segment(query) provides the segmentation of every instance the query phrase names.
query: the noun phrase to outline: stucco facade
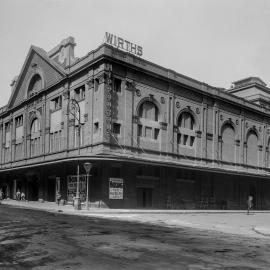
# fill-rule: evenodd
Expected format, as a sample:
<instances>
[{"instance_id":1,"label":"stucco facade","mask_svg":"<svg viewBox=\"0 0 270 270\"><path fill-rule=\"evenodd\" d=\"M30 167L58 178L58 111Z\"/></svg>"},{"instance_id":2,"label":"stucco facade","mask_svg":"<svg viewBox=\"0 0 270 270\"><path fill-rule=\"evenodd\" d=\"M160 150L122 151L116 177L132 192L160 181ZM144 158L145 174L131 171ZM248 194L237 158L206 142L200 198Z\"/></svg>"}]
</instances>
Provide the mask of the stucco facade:
<instances>
[{"instance_id":1,"label":"stucco facade","mask_svg":"<svg viewBox=\"0 0 270 270\"><path fill-rule=\"evenodd\" d=\"M30 49L20 73L12 83L12 92L9 102L0 112L0 184L7 197L15 198L15 194L18 189L25 192L28 200L40 199L54 201L57 190L61 193L63 199L70 201L74 188L70 179L75 179L77 165L79 161L81 174L86 174L82 165L86 162L91 162L94 166L91 172L89 190L91 203L102 207L135 208L139 207L154 208L215 208L242 209L246 207L247 195L253 195L256 209L270 209L269 158L270 114L267 104L270 89L259 78L253 77L237 82L228 90L213 87L104 44L81 58L74 57L75 41L70 37L63 41L49 52L33 46ZM73 116L68 108L71 99L75 99L80 105L81 139L80 155L78 155L78 122ZM110 182L114 179L122 179L122 197L117 199L110 195ZM85 181L81 180L80 192L85 195Z\"/></svg>"}]
</instances>

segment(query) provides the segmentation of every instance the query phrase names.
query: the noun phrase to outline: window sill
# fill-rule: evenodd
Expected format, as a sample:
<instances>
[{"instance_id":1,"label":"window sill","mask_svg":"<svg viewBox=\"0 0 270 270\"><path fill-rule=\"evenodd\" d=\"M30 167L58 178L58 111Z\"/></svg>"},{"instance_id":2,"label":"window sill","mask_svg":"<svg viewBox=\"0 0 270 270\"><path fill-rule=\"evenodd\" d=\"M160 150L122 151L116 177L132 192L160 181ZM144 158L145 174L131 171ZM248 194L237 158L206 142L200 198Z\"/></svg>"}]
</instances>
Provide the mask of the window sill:
<instances>
[{"instance_id":1,"label":"window sill","mask_svg":"<svg viewBox=\"0 0 270 270\"><path fill-rule=\"evenodd\" d=\"M159 141L159 139L154 139L146 137L141 136L137 136L137 138L143 141L149 141L158 143Z\"/></svg>"}]
</instances>

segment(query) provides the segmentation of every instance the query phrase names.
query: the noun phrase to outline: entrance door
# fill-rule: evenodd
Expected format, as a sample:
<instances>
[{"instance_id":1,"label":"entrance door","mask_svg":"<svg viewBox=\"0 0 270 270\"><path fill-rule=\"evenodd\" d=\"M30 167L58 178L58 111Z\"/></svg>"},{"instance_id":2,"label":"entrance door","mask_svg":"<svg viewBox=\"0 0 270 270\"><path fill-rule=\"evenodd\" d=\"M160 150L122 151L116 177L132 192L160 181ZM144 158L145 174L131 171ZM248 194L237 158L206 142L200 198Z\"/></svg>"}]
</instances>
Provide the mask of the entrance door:
<instances>
[{"instance_id":1,"label":"entrance door","mask_svg":"<svg viewBox=\"0 0 270 270\"><path fill-rule=\"evenodd\" d=\"M151 188L145 188L141 187L143 188L137 188L137 206L143 208L148 208L152 207L152 193L153 189Z\"/></svg>"},{"instance_id":2,"label":"entrance door","mask_svg":"<svg viewBox=\"0 0 270 270\"><path fill-rule=\"evenodd\" d=\"M55 201L56 197L56 185L55 178L48 178L48 196L47 200L53 202Z\"/></svg>"},{"instance_id":3,"label":"entrance door","mask_svg":"<svg viewBox=\"0 0 270 270\"><path fill-rule=\"evenodd\" d=\"M29 182L28 183L28 197L27 199L31 201L37 201L38 199L38 194L39 196L38 192L39 192L38 180L36 176L33 176Z\"/></svg>"}]
</instances>

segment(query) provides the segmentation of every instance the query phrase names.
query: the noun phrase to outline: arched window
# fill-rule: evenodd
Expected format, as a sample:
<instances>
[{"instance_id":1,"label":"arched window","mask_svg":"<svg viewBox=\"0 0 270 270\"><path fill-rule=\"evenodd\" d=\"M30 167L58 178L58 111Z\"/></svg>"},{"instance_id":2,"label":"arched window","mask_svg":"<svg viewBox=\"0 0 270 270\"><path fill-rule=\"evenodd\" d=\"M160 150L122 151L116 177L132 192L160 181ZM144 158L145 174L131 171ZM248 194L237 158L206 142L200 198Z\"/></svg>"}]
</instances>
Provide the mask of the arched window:
<instances>
[{"instance_id":1,"label":"arched window","mask_svg":"<svg viewBox=\"0 0 270 270\"><path fill-rule=\"evenodd\" d=\"M160 129L158 119L159 121L159 111L157 107L154 103L147 101L146 101L139 107L138 114L139 118L138 129L138 136L141 137L145 137L151 139L158 140L159 138L159 131Z\"/></svg>"},{"instance_id":2,"label":"arched window","mask_svg":"<svg viewBox=\"0 0 270 270\"><path fill-rule=\"evenodd\" d=\"M247 146L246 153L246 161L247 165L251 165L256 166L258 165L258 138L256 132L253 130L252 130L248 133L247 137L247 141L246 148Z\"/></svg>"},{"instance_id":3,"label":"arched window","mask_svg":"<svg viewBox=\"0 0 270 270\"><path fill-rule=\"evenodd\" d=\"M187 112L182 112L179 117L178 120L178 128L177 141L178 145L185 146L193 147L194 146L195 138L195 123L194 118L191 113Z\"/></svg>"},{"instance_id":4,"label":"arched window","mask_svg":"<svg viewBox=\"0 0 270 270\"><path fill-rule=\"evenodd\" d=\"M40 76L41 75L35 74L32 78L29 85L28 90L28 97L30 97L36 92L40 91L42 88L42 80Z\"/></svg>"},{"instance_id":5,"label":"arched window","mask_svg":"<svg viewBox=\"0 0 270 270\"><path fill-rule=\"evenodd\" d=\"M221 160L224 161L231 162L235 162L235 133L234 129L231 124L225 124L222 129L222 133L221 152Z\"/></svg>"},{"instance_id":6,"label":"arched window","mask_svg":"<svg viewBox=\"0 0 270 270\"><path fill-rule=\"evenodd\" d=\"M34 119L31 125L31 139L33 135L34 137L40 130L40 123L37 117L36 119Z\"/></svg>"},{"instance_id":7,"label":"arched window","mask_svg":"<svg viewBox=\"0 0 270 270\"><path fill-rule=\"evenodd\" d=\"M41 152L41 148L40 131L40 122L38 118L36 118L32 121L31 128L31 134L30 140L31 138L30 145L30 152L31 156L35 156L40 154Z\"/></svg>"},{"instance_id":8,"label":"arched window","mask_svg":"<svg viewBox=\"0 0 270 270\"><path fill-rule=\"evenodd\" d=\"M189 113L187 112L183 112L180 116L178 120L178 126L182 128L191 129L189 130L194 130L194 120L193 116Z\"/></svg>"},{"instance_id":9,"label":"arched window","mask_svg":"<svg viewBox=\"0 0 270 270\"><path fill-rule=\"evenodd\" d=\"M139 109L139 117L142 118L154 121L158 121L158 110L157 106L154 103L147 101L142 104L141 105Z\"/></svg>"}]
</instances>

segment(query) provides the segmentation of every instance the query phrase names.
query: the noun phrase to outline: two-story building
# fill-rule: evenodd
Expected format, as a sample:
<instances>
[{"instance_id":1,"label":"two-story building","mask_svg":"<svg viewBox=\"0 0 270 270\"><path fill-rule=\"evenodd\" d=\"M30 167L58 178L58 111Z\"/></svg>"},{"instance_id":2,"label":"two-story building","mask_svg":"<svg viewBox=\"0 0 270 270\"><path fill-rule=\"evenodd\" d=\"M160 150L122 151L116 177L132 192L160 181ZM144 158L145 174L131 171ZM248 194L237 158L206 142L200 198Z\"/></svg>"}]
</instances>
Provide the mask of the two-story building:
<instances>
[{"instance_id":1,"label":"two-story building","mask_svg":"<svg viewBox=\"0 0 270 270\"><path fill-rule=\"evenodd\" d=\"M216 88L145 60L133 54L113 47L105 43L81 58L76 58L74 54L75 39L69 36L49 52L34 46L30 48L20 73L12 82L12 92L7 105L0 110L0 186L7 197L14 198L17 190L24 191L27 200L40 200L54 201L58 190L64 199L71 202L76 192L77 165L80 165L80 183L79 188L81 199L85 201L86 189L86 179L83 163L88 162L93 164L88 188L90 201L93 205L116 208L148 208L187 209L198 208L245 209L248 195L252 195L256 209L270 209L270 160L269 156L270 132L270 90L262 80L256 77L247 78L233 83L229 90ZM80 106L79 122L71 111L70 101L75 99Z\"/></svg>"}]
</instances>

